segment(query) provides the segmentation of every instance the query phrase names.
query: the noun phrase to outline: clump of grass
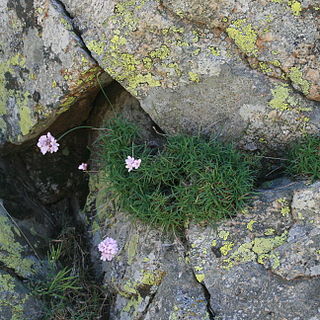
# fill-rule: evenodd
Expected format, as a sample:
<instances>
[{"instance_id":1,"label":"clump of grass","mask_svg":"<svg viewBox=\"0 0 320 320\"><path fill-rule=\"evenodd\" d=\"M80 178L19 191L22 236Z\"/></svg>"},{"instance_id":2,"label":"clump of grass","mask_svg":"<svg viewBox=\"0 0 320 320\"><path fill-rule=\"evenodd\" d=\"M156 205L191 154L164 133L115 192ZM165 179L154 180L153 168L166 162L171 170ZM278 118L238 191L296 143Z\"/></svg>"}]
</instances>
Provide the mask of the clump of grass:
<instances>
[{"instance_id":1,"label":"clump of grass","mask_svg":"<svg viewBox=\"0 0 320 320\"><path fill-rule=\"evenodd\" d=\"M310 178L313 180L320 179L320 136L307 136L301 141L291 146L291 147L288 153L288 165L287 169L290 174L296 176L301 176Z\"/></svg>"},{"instance_id":2,"label":"clump of grass","mask_svg":"<svg viewBox=\"0 0 320 320\"><path fill-rule=\"evenodd\" d=\"M107 318L107 309L105 293L102 287L96 284L89 266L89 254L83 244L83 237L76 228L70 227L66 225L59 236L51 246L48 255L47 259L43 261L38 271L28 283L33 296L41 300L44 304L41 319L48 320L102 320Z\"/></svg>"},{"instance_id":3,"label":"clump of grass","mask_svg":"<svg viewBox=\"0 0 320 320\"><path fill-rule=\"evenodd\" d=\"M201 222L199 221L214 222L222 218L233 216L242 207L252 191L254 183L254 173L252 167L252 160L242 154L231 145L205 139L198 136L168 136L163 147L153 150L139 141L138 129L132 124L117 117L107 124L111 130L104 136L102 158L106 170L107 182L111 190L116 194L122 208L140 220L169 229L179 229L188 221ZM140 168L129 173L125 167L124 161L127 156L133 156L142 160Z\"/></svg>"}]
</instances>

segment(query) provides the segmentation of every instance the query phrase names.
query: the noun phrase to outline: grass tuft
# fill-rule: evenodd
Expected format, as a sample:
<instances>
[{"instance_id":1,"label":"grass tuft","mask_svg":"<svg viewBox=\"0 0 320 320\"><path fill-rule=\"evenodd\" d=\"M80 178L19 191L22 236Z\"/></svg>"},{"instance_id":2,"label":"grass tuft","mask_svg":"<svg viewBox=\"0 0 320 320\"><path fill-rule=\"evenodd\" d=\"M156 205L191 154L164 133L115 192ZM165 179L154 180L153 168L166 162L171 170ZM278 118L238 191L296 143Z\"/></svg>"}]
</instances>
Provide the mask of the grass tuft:
<instances>
[{"instance_id":1,"label":"grass tuft","mask_svg":"<svg viewBox=\"0 0 320 320\"><path fill-rule=\"evenodd\" d=\"M167 137L165 145L157 150L152 149L140 142L138 130L134 125L119 117L110 121L106 126L111 129L102 139L103 143L102 160L105 167L107 183L112 191L116 194L122 208L140 220L149 223L169 229L180 229L188 221L202 222L200 221L215 222L220 219L232 216L242 207L252 191L254 184L253 162L247 157L239 152L231 145L225 144L195 136L180 135ZM128 155L143 160L139 169L128 172L124 162Z\"/></svg>"},{"instance_id":2,"label":"grass tuft","mask_svg":"<svg viewBox=\"0 0 320 320\"><path fill-rule=\"evenodd\" d=\"M107 319L107 298L103 288L96 283L89 262L89 254L84 243L83 235L77 229L66 224L58 239L54 241L49 250L47 259L43 261L37 273L27 283L33 295L43 302L42 316L41 319L46 320L102 320Z\"/></svg>"},{"instance_id":3,"label":"grass tuft","mask_svg":"<svg viewBox=\"0 0 320 320\"><path fill-rule=\"evenodd\" d=\"M313 180L320 179L320 137L314 136L307 136L301 141L297 143L291 147L288 153L288 165L287 170L291 175L307 177Z\"/></svg>"}]
</instances>

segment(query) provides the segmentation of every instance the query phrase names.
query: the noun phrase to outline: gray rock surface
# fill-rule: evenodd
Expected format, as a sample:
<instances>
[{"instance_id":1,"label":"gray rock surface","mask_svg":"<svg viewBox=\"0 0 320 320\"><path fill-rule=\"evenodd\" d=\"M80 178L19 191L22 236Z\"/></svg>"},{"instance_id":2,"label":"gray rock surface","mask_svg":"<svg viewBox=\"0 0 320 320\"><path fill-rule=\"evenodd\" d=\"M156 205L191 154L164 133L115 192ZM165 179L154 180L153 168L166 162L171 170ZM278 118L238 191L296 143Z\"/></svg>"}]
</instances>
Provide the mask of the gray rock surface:
<instances>
[{"instance_id":1,"label":"gray rock surface","mask_svg":"<svg viewBox=\"0 0 320 320\"><path fill-rule=\"evenodd\" d=\"M189 256L194 269L199 270L196 276L207 288L210 293L210 305L220 319L296 319L318 319L320 315L320 306L318 297L320 292L319 272L320 260L320 252L319 221L313 217L319 217L320 204L319 206L320 182L310 186L293 183L268 190L262 190L252 206L232 220L220 224L217 229L207 227L191 226L188 231L188 239L191 244ZM301 203L305 203L305 208L301 208Z\"/></svg>"},{"instance_id":2,"label":"gray rock surface","mask_svg":"<svg viewBox=\"0 0 320 320\"><path fill-rule=\"evenodd\" d=\"M34 225L34 229L29 229L27 242L23 228L31 226L27 222L21 227L15 222L4 206L2 200L0 200L0 229L1 227L0 239L0 320L6 320L41 319L41 304L30 294L30 290L25 287L21 280L29 278L34 272L36 266L39 262L36 251L38 249L41 237L37 232L41 226ZM29 238L29 232L33 235Z\"/></svg>"},{"instance_id":3,"label":"gray rock surface","mask_svg":"<svg viewBox=\"0 0 320 320\"><path fill-rule=\"evenodd\" d=\"M110 320L149 319L169 320L181 319L188 320L195 319L210 320L205 293L201 285L195 279L191 268L185 261L183 244L175 237L169 237L160 230L154 230L143 224L132 222L127 215L113 210L112 201L108 200L110 195L106 191L102 176L91 178L91 192L87 204L87 210L94 214L92 225L92 253L96 266L101 266L101 271L105 273L104 282L109 291L114 294L114 299L111 307ZM120 250L119 254L110 262L98 262L99 257L97 246L106 236L116 239Z\"/></svg>"},{"instance_id":4,"label":"gray rock surface","mask_svg":"<svg viewBox=\"0 0 320 320\"><path fill-rule=\"evenodd\" d=\"M102 67L140 101L142 107L162 129L169 133L180 132L209 132L226 139L238 140L238 144L249 150L264 149L279 149L289 142L305 134L318 132L320 115L319 102L312 102L304 98L319 101L319 56L318 52L319 26L319 11L315 1L251 1L247 2L225 1L211 1L205 5L200 1L158 1L154 0L134 1L78 1L62 0L80 31L87 47Z\"/></svg>"},{"instance_id":5,"label":"gray rock surface","mask_svg":"<svg viewBox=\"0 0 320 320\"><path fill-rule=\"evenodd\" d=\"M41 319L41 304L35 298L30 295L29 290L25 288L22 282L13 276L9 273L0 270L0 319L3 320L27 320L25 319L32 320Z\"/></svg>"},{"instance_id":6,"label":"gray rock surface","mask_svg":"<svg viewBox=\"0 0 320 320\"><path fill-rule=\"evenodd\" d=\"M0 23L2 27L0 35L0 146L7 142L17 144L38 135L73 104L90 104L98 90L96 76L103 74L103 71L91 57L79 37L74 30L70 19L58 1L32 0L28 1L22 0L0 0ZM104 75L103 83L112 80Z\"/></svg>"}]
</instances>

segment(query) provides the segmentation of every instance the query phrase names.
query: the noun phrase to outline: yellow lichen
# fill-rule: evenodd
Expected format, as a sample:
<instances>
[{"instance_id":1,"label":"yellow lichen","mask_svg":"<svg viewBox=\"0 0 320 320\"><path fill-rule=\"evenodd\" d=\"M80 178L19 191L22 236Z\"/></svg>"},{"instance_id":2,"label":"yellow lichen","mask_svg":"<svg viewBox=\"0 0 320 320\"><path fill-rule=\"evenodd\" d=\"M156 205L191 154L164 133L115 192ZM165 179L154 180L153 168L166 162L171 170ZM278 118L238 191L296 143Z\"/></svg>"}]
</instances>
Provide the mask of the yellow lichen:
<instances>
[{"instance_id":1,"label":"yellow lichen","mask_svg":"<svg viewBox=\"0 0 320 320\"><path fill-rule=\"evenodd\" d=\"M0 305L0 310L4 310L6 309L10 311L11 315L10 320L21 320L25 319L24 312L24 306L28 298L28 295L22 294L18 294L16 290L15 291L16 286L14 277L8 274L4 274L0 273L0 286L1 290Z\"/></svg>"},{"instance_id":2,"label":"yellow lichen","mask_svg":"<svg viewBox=\"0 0 320 320\"><path fill-rule=\"evenodd\" d=\"M262 73L267 74L272 72L273 71L268 64L269 63L264 62L260 62L259 61L258 68Z\"/></svg>"},{"instance_id":3,"label":"yellow lichen","mask_svg":"<svg viewBox=\"0 0 320 320\"><path fill-rule=\"evenodd\" d=\"M200 80L200 78L198 74L190 71L189 73L188 71L189 79L194 82L199 82Z\"/></svg>"},{"instance_id":4,"label":"yellow lichen","mask_svg":"<svg viewBox=\"0 0 320 320\"><path fill-rule=\"evenodd\" d=\"M92 52L97 53L95 54L102 55L104 53L105 49L105 43L101 41L93 40L87 44L87 48Z\"/></svg>"},{"instance_id":5,"label":"yellow lichen","mask_svg":"<svg viewBox=\"0 0 320 320\"><path fill-rule=\"evenodd\" d=\"M307 80L303 79L302 74L302 73L297 67L294 67L290 68L288 76L292 82L300 87L302 91L305 95L309 94L310 84Z\"/></svg>"},{"instance_id":6,"label":"yellow lichen","mask_svg":"<svg viewBox=\"0 0 320 320\"><path fill-rule=\"evenodd\" d=\"M297 15L296 16L300 15L300 14L302 10L301 3L299 1L293 0L289 0L288 3L288 4L291 8L293 15Z\"/></svg>"},{"instance_id":7,"label":"yellow lichen","mask_svg":"<svg viewBox=\"0 0 320 320\"><path fill-rule=\"evenodd\" d=\"M198 282L200 282L200 283L204 281L205 277L205 275L203 274L195 274L195 276Z\"/></svg>"},{"instance_id":8,"label":"yellow lichen","mask_svg":"<svg viewBox=\"0 0 320 320\"><path fill-rule=\"evenodd\" d=\"M151 70L153 65L153 62L151 58L147 57L142 59L144 67L148 70Z\"/></svg>"},{"instance_id":9,"label":"yellow lichen","mask_svg":"<svg viewBox=\"0 0 320 320\"><path fill-rule=\"evenodd\" d=\"M198 54L202 51L201 50L199 47L198 49L194 50L192 54L194 56L200 55Z\"/></svg>"},{"instance_id":10,"label":"yellow lichen","mask_svg":"<svg viewBox=\"0 0 320 320\"><path fill-rule=\"evenodd\" d=\"M220 230L218 234L219 238L220 238L224 240L227 240L229 236L230 232L223 230L221 230L221 232Z\"/></svg>"},{"instance_id":11,"label":"yellow lichen","mask_svg":"<svg viewBox=\"0 0 320 320\"><path fill-rule=\"evenodd\" d=\"M220 56L220 50L214 47L209 47L210 53L215 56Z\"/></svg>"},{"instance_id":12,"label":"yellow lichen","mask_svg":"<svg viewBox=\"0 0 320 320\"><path fill-rule=\"evenodd\" d=\"M253 230L253 224L257 222L254 220L252 220L248 222L250 223L247 224L247 229L252 232Z\"/></svg>"},{"instance_id":13,"label":"yellow lichen","mask_svg":"<svg viewBox=\"0 0 320 320\"><path fill-rule=\"evenodd\" d=\"M158 270L155 272L144 272L143 274L143 278L141 279L141 283L152 286L155 285L160 285L163 278L165 274L165 272Z\"/></svg>"},{"instance_id":14,"label":"yellow lichen","mask_svg":"<svg viewBox=\"0 0 320 320\"><path fill-rule=\"evenodd\" d=\"M29 275L33 272L32 267L34 263L31 259L24 258L22 255L24 250L22 245L16 241L15 236L19 231L11 226L9 219L4 216L0 216L0 226L1 230L0 235L0 262L6 267L14 270L18 275L23 276Z\"/></svg>"},{"instance_id":15,"label":"yellow lichen","mask_svg":"<svg viewBox=\"0 0 320 320\"><path fill-rule=\"evenodd\" d=\"M253 244L252 251L258 255L265 254L270 252L281 245L285 242L287 238L288 232L285 232L279 236L277 236L273 238L256 238L253 240Z\"/></svg>"},{"instance_id":16,"label":"yellow lichen","mask_svg":"<svg viewBox=\"0 0 320 320\"><path fill-rule=\"evenodd\" d=\"M228 36L234 40L236 45L240 48L240 50L247 54L248 55L256 55L257 51L258 51L256 43L257 39L257 34L255 30L253 29L252 25L247 23L246 19L238 19L240 20L233 21L231 25L226 29Z\"/></svg>"},{"instance_id":17,"label":"yellow lichen","mask_svg":"<svg viewBox=\"0 0 320 320\"><path fill-rule=\"evenodd\" d=\"M264 234L267 236L273 235L275 232L275 230L271 228L269 228L265 230Z\"/></svg>"},{"instance_id":18,"label":"yellow lichen","mask_svg":"<svg viewBox=\"0 0 320 320\"><path fill-rule=\"evenodd\" d=\"M275 88L271 90L273 97L269 104L273 109L276 109L282 111L289 109L289 105L287 101L287 100L289 96L289 90L287 86L288 85L282 84L275 87Z\"/></svg>"},{"instance_id":19,"label":"yellow lichen","mask_svg":"<svg viewBox=\"0 0 320 320\"><path fill-rule=\"evenodd\" d=\"M130 239L127 245L127 250L128 264L131 265L135 256L137 252L137 249L139 240L139 236L136 234L134 234Z\"/></svg>"},{"instance_id":20,"label":"yellow lichen","mask_svg":"<svg viewBox=\"0 0 320 320\"><path fill-rule=\"evenodd\" d=\"M224 256L228 255L228 254L232 249L234 247L234 243L233 243L229 241L228 241L226 242L225 242L223 246L220 249L221 254Z\"/></svg>"},{"instance_id":21,"label":"yellow lichen","mask_svg":"<svg viewBox=\"0 0 320 320\"><path fill-rule=\"evenodd\" d=\"M158 58L162 60L168 58L170 54L170 49L165 45L163 45L159 48L154 50L149 53L150 57L154 58Z\"/></svg>"},{"instance_id":22,"label":"yellow lichen","mask_svg":"<svg viewBox=\"0 0 320 320\"><path fill-rule=\"evenodd\" d=\"M25 92L23 96L22 100L19 101L18 104L20 107L19 113L20 115L20 120L19 122L22 134L25 135L29 133L34 125L35 121L32 119L31 115L31 111L28 105L28 101L29 93L27 92Z\"/></svg>"},{"instance_id":23,"label":"yellow lichen","mask_svg":"<svg viewBox=\"0 0 320 320\"><path fill-rule=\"evenodd\" d=\"M143 300L143 298L139 295L137 296L131 297L129 301L125 307L124 306L123 311L127 312L127 313L131 311L131 307L132 309L133 307L134 317L137 312L137 309L139 305L140 305Z\"/></svg>"},{"instance_id":24,"label":"yellow lichen","mask_svg":"<svg viewBox=\"0 0 320 320\"><path fill-rule=\"evenodd\" d=\"M273 237L263 238L265 237L257 237L252 241L242 244L225 259L222 261L222 265L221 267L228 270L233 267L239 264L245 263L251 261L256 261L261 264L266 264L267 259L272 262L272 267L275 268L279 267L280 261L277 255L272 251L286 242L288 236L288 232L286 231L281 234L281 235Z\"/></svg>"},{"instance_id":25,"label":"yellow lichen","mask_svg":"<svg viewBox=\"0 0 320 320\"><path fill-rule=\"evenodd\" d=\"M285 208L284 206L281 210L281 212L282 216L286 216L290 213L290 209L287 205Z\"/></svg>"}]
</instances>

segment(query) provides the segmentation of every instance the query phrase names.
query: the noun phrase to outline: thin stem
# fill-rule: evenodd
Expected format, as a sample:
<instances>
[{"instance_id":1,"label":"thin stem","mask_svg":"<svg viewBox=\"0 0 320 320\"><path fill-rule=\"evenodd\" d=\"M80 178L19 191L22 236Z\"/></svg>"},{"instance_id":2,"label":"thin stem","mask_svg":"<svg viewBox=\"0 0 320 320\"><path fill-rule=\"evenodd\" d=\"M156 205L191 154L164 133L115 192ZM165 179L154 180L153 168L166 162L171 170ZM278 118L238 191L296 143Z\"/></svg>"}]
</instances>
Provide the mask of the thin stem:
<instances>
[{"instance_id":1,"label":"thin stem","mask_svg":"<svg viewBox=\"0 0 320 320\"><path fill-rule=\"evenodd\" d=\"M101 90L103 94L107 100L110 105L113 112L115 115L115 112L114 107L109 98L104 90L104 89L101 83L98 74L97 76L97 80Z\"/></svg>"},{"instance_id":2,"label":"thin stem","mask_svg":"<svg viewBox=\"0 0 320 320\"><path fill-rule=\"evenodd\" d=\"M67 131L60 136L57 140L58 141L60 140L68 134L78 129L84 129L101 130L111 130L107 128L98 128L90 126L78 126L73 128L72 128Z\"/></svg>"},{"instance_id":3,"label":"thin stem","mask_svg":"<svg viewBox=\"0 0 320 320\"><path fill-rule=\"evenodd\" d=\"M255 157L259 157L269 159L278 160L289 161L289 159L283 158L272 157L264 156L258 156L258 155Z\"/></svg>"}]
</instances>

